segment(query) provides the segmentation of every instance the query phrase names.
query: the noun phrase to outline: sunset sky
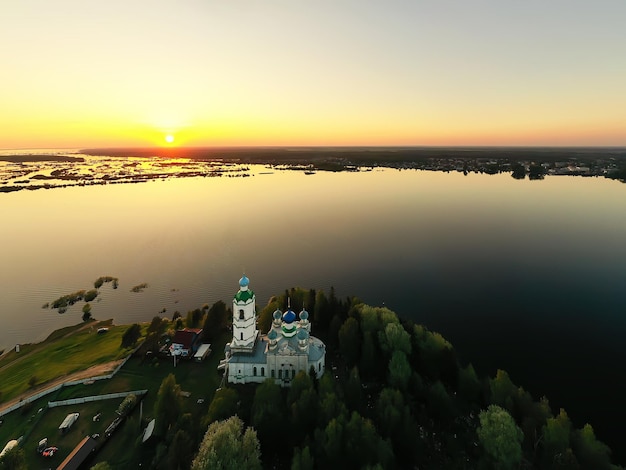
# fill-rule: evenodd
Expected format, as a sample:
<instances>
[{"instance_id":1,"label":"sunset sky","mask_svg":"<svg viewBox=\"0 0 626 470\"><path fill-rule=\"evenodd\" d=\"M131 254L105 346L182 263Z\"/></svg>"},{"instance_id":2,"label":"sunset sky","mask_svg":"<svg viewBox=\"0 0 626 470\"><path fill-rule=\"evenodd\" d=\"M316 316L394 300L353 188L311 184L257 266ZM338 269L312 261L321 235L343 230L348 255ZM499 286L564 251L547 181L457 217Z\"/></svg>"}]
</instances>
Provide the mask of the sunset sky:
<instances>
[{"instance_id":1,"label":"sunset sky","mask_svg":"<svg viewBox=\"0 0 626 470\"><path fill-rule=\"evenodd\" d=\"M0 148L27 148L177 145L197 146L252 145L553 145L626 146L626 0L466 0L365 1L361 0L179 0L19 0L0 3Z\"/></svg>"}]
</instances>

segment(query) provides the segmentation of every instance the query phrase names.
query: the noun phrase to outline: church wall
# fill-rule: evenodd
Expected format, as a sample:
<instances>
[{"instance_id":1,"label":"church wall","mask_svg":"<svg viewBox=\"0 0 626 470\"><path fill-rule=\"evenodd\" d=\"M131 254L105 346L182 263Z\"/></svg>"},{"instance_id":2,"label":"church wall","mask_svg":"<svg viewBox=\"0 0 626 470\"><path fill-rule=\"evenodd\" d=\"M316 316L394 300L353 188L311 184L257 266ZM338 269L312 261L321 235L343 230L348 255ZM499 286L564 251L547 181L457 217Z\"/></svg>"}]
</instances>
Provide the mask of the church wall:
<instances>
[{"instance_id":1,"label":"church wall","mask_svg":"<svg viewBox=\"0 0 626 470\"><path fill-rule=\"evenodd\" d=\"M234 363L229 365L228 383L263 383L270 375L267 366L262 364ZM256 376L255 373L255 367L256 369Z\"/></svg>"}]
</instances>

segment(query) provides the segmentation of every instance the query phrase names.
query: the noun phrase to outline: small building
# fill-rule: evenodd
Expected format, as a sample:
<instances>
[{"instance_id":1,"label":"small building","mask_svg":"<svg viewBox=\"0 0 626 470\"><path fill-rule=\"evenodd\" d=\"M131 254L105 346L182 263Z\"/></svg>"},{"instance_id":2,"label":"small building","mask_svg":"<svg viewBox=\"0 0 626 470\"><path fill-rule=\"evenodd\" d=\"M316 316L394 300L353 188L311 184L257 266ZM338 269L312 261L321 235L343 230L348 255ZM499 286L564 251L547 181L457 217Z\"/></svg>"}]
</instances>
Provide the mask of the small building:
<instances>
[{"instance_id":1,"label":"small building","mask_svg":"<svg viewBox=\"0 0 626 470\"><path fill-rule=\"evenodd\" d=\"M86 436L73 450L57 468L57 470L76 470L80 468L87 459L88 459L98 446L97 441L90 436Z\"/></svg>"},{"instance_id":2,"label":"small building","mask_svg":"<svg viewBox=\"0 0 626 470\"><path fill-rule=\"evenodd\" d=\"M186 328L176 331L169 349L171 354L173 355L174 351L180 351L175 354L184 357L192 357L198 349L200 345L200 336L203 330L196 328Z\"/></svg>"},{"instance_id":3,"label":"small building","mask_svg":"<svg viewBox=\"0 0 626 470\"><path fill-rule=\"evenodd\" d=\"M194 360L197 362L202 362L211 353L211 344L208 344L204 343L206 344L201 344L198 349L194 355Z\"/></svg>"},{"instance_id":4,"label":"small building","mask_svg":"<svg viewBox=\"0 0 626 470\"><path fill-rule=\"evenodd\" d=\"M67 432L76 421L79 417L79 413L75 412L77 413L69 413L58 428L63 434Z\"/></svg>"}]
</instances>

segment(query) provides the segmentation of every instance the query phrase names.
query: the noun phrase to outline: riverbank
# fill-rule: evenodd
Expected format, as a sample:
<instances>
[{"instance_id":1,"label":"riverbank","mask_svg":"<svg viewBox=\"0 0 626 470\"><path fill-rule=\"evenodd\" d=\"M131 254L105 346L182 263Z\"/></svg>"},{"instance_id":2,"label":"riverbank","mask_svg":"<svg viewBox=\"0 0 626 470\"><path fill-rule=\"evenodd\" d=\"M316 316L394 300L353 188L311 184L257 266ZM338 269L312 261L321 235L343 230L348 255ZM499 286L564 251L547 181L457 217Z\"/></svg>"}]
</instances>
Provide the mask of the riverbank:
<instances>
[{"instance_id":1,"label":"riverbank","mask_svg":"<svg viewBox=\"0 0 626 470\"><path fill-rule=\"evenodd\" d=\"M39 343L25 344L21 345L19 351L13 350L0 356L0 411L21 400L64 382L83 379L104 374L114 369L129 351L120 348L121 338L126 327L113 325L111 320L104 321L92 321L56 330L45 340ZM98 334L97 329L108 327L106 334Z\"/></svg>"}]
</instances>

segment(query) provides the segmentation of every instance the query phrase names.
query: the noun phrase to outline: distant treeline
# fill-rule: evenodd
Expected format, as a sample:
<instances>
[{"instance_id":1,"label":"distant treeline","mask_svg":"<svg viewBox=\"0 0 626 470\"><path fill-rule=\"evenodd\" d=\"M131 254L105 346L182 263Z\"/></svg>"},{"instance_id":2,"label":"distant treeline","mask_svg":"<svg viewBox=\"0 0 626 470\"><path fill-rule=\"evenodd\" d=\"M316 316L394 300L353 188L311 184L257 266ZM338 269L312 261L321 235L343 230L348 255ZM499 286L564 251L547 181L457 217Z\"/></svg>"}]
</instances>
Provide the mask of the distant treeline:
<instances>
[{"instance_id":1,"label":"distant treeline","mask_svg":"<svg viewBox=\"0 0 626 470\"><path fill-rule=\"evenodd\" d=\"M574 158L581 161L616 158L626 158L626 148L592 147L205 147L193 147L189 148L116 148L82 149L81 153L97 156L124 157L145 157L186 158L202 160L210 160L215 159L248 163L271 163L275 162L296 163L316 162L337 159L346 159L354 163L389 162L416 162L431 159L506 159L510 161L523 161L530 160L550 162Z\"/></svg>"},{"instance_id":2,"label":"distant treeline","mask_svg":"<svg viewBox=\"0 0 626 470\"><path fill-rule=\"evenodd\" d=\"M49 155L43 154L41 155L16 155L0 156L0 161L6 161L15 163L28 162L58 161L59 162L83 162L85 161L83 157L75 157L63 155Z\"/></svg>"}]
</instances>

